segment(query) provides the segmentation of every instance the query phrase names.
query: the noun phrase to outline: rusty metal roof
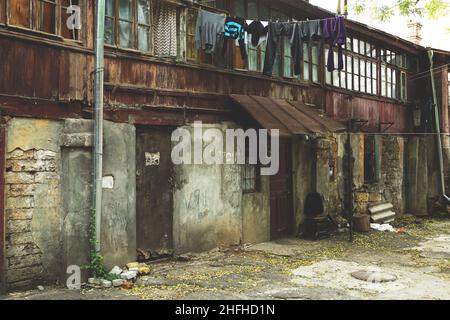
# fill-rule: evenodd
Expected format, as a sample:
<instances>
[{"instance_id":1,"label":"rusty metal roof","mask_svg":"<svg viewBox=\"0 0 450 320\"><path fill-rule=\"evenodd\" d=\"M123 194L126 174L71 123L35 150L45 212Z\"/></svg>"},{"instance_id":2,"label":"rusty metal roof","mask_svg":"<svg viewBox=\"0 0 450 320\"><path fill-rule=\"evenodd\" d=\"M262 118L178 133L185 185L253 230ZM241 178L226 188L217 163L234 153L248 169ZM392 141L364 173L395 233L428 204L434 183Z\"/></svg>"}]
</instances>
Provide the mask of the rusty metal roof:
<instances>
[{"instance_id":1,"label":"rusty metal roof","mask_svg":"<svg viewBox=\"0 0 450 320\"><path fill-rule=\"evenodd\" d=\"M277 99L266 97L233 94L229 96L240 106L250 114L252 118L256 120L262 127L269 130L278 129L281 137L289 137L297 135L322 134L345 131L346 127L344 124L318 112L313 108L309 107L300 101L293 101Z\"/></svg>"}]
</instances>

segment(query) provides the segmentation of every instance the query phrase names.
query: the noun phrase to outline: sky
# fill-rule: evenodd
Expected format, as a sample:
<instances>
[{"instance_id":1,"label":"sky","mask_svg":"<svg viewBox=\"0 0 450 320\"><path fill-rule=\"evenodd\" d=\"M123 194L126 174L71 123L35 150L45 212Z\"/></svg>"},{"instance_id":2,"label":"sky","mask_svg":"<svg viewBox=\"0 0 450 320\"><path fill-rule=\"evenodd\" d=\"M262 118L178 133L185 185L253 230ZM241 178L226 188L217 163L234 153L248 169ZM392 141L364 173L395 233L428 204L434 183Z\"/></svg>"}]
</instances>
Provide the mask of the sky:
<instances>
[{"instance_id":1,"label":"sky","mask_svg":"<svg viewBox=\"0 0 450 320\"><path fill-rule=\"evenodd\" d=\"M450 51L450 32L446 29L450 28L450 14L437 20L432 20L423 18L419 21L423 24L422 38L423 38L421 45L427 47L429 46L437 49L441 49ZM359 16L354 13L352 13L350 8L349 19L355 20L369 25L375 28L379 29L406 39L408 34L408 30L407 26L408 18L397 15L387 22L380 22L373 18L369 10ZM310 0L310 3L326 9L333 12L336 12L337 0ZM378 0L384 4L394 5L397 0ZM352 0L348 0L349 6L351 6Z\"/></svg>"}]
</instances>

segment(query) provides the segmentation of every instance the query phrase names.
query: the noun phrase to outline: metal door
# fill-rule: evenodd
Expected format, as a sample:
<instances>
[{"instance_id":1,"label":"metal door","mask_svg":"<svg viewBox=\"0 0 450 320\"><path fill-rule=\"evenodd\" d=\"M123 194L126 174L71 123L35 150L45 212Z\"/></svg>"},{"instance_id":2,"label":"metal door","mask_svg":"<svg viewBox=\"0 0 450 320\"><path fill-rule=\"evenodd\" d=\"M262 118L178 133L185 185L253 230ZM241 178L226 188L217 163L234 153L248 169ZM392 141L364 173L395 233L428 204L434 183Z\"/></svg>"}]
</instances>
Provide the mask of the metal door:
<instances>
[{"instance_id":1,"label":"metal door","mask_svg":"<svg viewBox=\"0 0 450 320\"><path fill-rule=\"evenodd\" d=\"M173 226L173 207L172 186L171 181L173 169L171 158L171 128L159 128L137 127L136 174L136 191L137 247L138 249L149 252L154 251L158 252L172 249L173 245L173 238L172 234Z\"/></svg>"}]
</instances>

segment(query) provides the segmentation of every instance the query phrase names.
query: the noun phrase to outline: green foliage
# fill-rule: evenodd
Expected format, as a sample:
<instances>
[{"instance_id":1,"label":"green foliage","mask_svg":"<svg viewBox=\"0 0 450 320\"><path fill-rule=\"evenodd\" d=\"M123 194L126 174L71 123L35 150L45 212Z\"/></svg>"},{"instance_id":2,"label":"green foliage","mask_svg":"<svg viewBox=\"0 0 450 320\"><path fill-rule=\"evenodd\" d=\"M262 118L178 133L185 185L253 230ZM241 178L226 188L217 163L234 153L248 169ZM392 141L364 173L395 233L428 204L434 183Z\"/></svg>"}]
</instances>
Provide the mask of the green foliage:
<instances>
[{"instance_id":1,"label":"green foliage","mask_svg":"<svg viewBox=\"0 0 450 320\"><path fill-rule=\"evenodd\" d=\"M354 2L354 3L351 7L356 14L362 14L364 12L366 8L363 1L362 0L358 0Z\"/></svg>"},{"instance_id":2,"label":"green foliage","mask_svg":"<svg viewBox=\"0 0 450 320\"><path fill-rule=\"evenodd\" d=\"M379 21L387 21L391 19L394 15L394 11L393 8L385 5L378 7L374 7L374 13L376 17Z\"/></svg>"},{"instance_id":3,"label":"green foliage","mask_svg":"<svg viewBox=\"0 0 450 320\"><path fill-rule=\"evenodd\" d=\"M395 4L391 5L380 4L377 0L357 0L349 7L357 14L361 14L369 8L373 11L376 18L381 21L389 21L397 12L402 16L410 17L411 16L425 16L430 19L437 19L450 14L450 2L447 0L396 0Z\"/></svg>"},{"instance_id":4,"label":"green foliage","mask_svg":"<svg viewBox=\"0 0 450 320\"><path fill-rule=\"evenodd\" d=\"M82 267L91 271L93 277L98 278L106 279L111 281L120 278L114 274L110 274L104 266L103 262L104 258L96 249L97 242L96 235L95 210L91 208L90 215L88 233L89 233L90 253L90 264Z\"/></svg>"},{"instance_id":5,"label":"green foliage","mask_svg":"<svg viewBox=\"0 0 450 320\"><path fill-rule=\"evenodd\" d=\"M437 19L440 17L444 16L449 13L450 5L450 3L443 0L428 0L425 5L425 10L427 14L430 19Z\"/></svg>"}]
</instances>

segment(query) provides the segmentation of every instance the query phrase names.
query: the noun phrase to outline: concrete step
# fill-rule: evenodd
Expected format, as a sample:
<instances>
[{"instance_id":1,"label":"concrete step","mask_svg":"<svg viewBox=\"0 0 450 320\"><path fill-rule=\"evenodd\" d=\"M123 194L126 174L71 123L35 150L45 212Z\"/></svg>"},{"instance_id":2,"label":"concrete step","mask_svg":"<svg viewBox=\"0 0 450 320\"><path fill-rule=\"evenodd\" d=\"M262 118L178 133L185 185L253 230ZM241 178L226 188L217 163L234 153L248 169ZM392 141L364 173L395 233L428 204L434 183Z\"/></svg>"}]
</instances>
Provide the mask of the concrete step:
<instances>
[{"instance_id":1,"label":"concrete step","mask_svg":"<svg viewBox=\"0 0 450 320\"><path fill-rule=\"evenodd\" d=\"M386 211L391 210L393 209L393 205L390 203L382 203L384 204L379 204L371 207L368 209L371 215L382 212Z\"/></svg>"},{"instance_id":2,"label":"concrete step","mask_svg":"<svg viewBox=\"0 0 450 320\"><path fill-rule=\"evenodd\" d=\"M395 218L395 212L389 210L387 211L376 213L371 215L371 221L375 223L386 223L393 222Z\"/></svg>"}]
</instances>

